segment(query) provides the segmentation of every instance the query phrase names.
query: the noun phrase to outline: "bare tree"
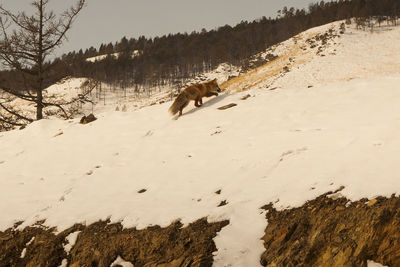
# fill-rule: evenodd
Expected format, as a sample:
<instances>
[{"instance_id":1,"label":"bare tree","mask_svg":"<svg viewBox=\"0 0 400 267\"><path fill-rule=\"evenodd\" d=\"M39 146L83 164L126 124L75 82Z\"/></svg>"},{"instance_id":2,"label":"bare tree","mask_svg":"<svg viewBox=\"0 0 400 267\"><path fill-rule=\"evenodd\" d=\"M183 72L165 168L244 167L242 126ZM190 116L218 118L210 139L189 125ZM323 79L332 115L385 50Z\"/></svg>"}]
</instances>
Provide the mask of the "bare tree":
<instances>
[{"instance_id":1,"label":"bare tree","mask_svg":"<svg viewBox=\"0 0 400 267\"><path fill-rule=\"evenodd\" d=\"M0 5L0 60L3 64L3 69L10 70L13 74L13 80L18 78L18 82L13 82L0 80L0 89L7 94L33 103L36 107L36 120L43 119L43 109L50 106L56 107L62 110L66 114L61 104L54 102L50 99L46 99L43 94L46 85L45 80L46 76L54 65L47 60L53 54L56 48L60 46L66 38L66 34L73 24L74 20L85 4L85 0L78 0L74 5L64 12L57 14L46 9L50 0L35 0L31 2L34 11L33 15L29 15L24 12L13 13ZM10 119L9 124L21 124L11 120L16 118L26 122L31 122L35 119L22 114L18 111L12 110L3 103L0 102L0 107L8 112L9 116L0 118L4 121Z\"/></svg>"}]
</instances>

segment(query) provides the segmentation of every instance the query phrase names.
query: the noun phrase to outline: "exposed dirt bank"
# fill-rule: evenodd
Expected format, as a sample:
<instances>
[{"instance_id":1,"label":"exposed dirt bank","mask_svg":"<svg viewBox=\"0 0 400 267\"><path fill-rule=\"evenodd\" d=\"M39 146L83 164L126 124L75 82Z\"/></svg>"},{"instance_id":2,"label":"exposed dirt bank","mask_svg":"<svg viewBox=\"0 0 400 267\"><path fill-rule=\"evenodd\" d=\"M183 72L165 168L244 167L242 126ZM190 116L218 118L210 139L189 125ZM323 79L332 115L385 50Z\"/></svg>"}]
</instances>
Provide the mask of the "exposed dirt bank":
<instances>
[{"instance_id":1,"label":"exposed dirt bank","mask_svg":"<svg viewBox=\"0 0 400 267\"><path fill-rule=\"evenodd\" d=\"M263 266L367 266L367 260L372 260L387 266L400 266L400 198L393 196L389 199L381 197L369 201L365 199L355 202L351 202L338 193L334 194L327 193L314 200L308 202L301 207L281 211L277 211L270 205L266 206L268 223L264 238L266 251L262 254L261 262Z\"/></svg>"},{"instance_id":2,"label":"exposed dirt bank","mask_svg":"<svg viewBox=\"0 0 400 267\"><path fill-rule=\"evenodd\" d=\"M21 231L10 229L0 233L0 266L26 266L31 267L60 266L64 260L65 265L67 261L69 266L76 267L91 266L108 267L115 261L118 256L136 266L176 267L181 266L211 266L213 261L212 254L216 249L213 239L216 235L229 222L208 223L206 219L201 219L183 228L181 222L176 222L165 228L154 226L143 230L129 229L123 229L122 224L110 224L102 221L88 226L76 225L58 234L54 234L54 229L48 229L41 227L28 227ZM75 244L68 244L73 241L69 238L71 233L76 233L77 238Z\"/></svg>"}]
</instances>

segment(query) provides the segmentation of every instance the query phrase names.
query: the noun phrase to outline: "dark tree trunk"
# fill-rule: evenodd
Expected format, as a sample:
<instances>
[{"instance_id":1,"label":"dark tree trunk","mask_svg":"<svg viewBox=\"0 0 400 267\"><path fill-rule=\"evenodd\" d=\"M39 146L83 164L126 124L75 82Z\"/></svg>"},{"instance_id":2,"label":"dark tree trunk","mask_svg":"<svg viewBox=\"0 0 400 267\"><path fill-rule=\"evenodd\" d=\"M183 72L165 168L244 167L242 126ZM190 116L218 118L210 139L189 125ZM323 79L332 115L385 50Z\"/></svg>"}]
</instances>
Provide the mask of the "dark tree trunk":
<instances>
[{"instance_id":1,"label":"dark tree trunk","mask_svg":"<svg viewBox=\"0 0 400 267\"><path fill-rule=\"evenodd\" d=\"M37 120L41 120L43 117L43 94L42 90L43 84L43 1L41 0L40 3L40 8L39 13L40 11L39 26L39 42L38 65L38 78L37 97L37 112L36 114Z\"/></svg>"}]
</instances>

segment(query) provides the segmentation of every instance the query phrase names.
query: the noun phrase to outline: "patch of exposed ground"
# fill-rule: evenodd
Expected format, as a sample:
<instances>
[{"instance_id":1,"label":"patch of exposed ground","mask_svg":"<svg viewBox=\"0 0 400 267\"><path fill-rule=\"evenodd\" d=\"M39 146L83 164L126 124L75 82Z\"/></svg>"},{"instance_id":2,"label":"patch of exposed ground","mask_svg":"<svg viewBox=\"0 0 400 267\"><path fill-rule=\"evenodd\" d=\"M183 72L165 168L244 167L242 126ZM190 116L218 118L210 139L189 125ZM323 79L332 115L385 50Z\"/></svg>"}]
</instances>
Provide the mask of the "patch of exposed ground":
<instances>
[{"instance_id":1,"label":"patch of exposed ground","mask_svg":"<svg viewBox=\"0 0 400 267\"><path fill-rule=\"evenodd\" d=\"M274 46L270 47L267 52L256 55L252 61L255 64L250 68L243 68L246 72L223 83L220 87L227 92L239 92L248 90L252 88L261 86L271 90L276 80L282 77L293 69L310 61L315 55L322 56L326 56L324 53L327 48L331 45L336 45L336 39L340 37L335 28L331 28L324 33L317 33L313 32L309 33L301 33L286 41ZM276 54L276 49L282 50Z\"/></svg>"},{"instance_id":2,"label":"patch of exposed ground","mask_svg":"<svg viewBox=\"0 0 400 267\"><path fill-rule=\"evenodd\" d=\"M26 266L31 267L60 266L63 260L68 262L68 266L74 267L91 266L108 267L119 257L131 263L135 266L159 267L198 266L212 266L213 260L213 253L216 249L213 239L222 228L227 225L228 221L213 223L208 223L206 219L201 219L183 228L181 222L176 222L165 228L154 226L142 230L130 229L124 229L120 223L112 224L101 221L88 226L76 225L56 235L53 229L48 229L41 227L28 227L21 231L12 228L0 233L0 266ZM68 244L68 236L79 231L75 244L69 245L69 249L65 249Z\"/></svg>"},{"instance_id":3,"label":"patch of exposed ground","mask_svg":"<svg viewBox=\"0 0 400 267\"><path fill-rule=\"evenodd\" d=\"M387 266L400 266L400 198L393 196L389 198L379 197L369 201L365 199L355 202L351 202L338 193L334 194L327 193L314 200L308 202L301 207L281 211L277 211L270 205L263 207L268 211L266 216L268 221L268 225L263 238L266 250L261 257L261 265L266 266L367 266L367 261L371 260Z\"/></svg>"},{"instance_id":4,"label":"patch of exposed ground","mask_svg":"<svg viewBox=\"0 0 400 267\"><path fill-rule=\"evenodd\" d=\"M256 68L250 70L244 74L243 74L231 79L220 85L221 89L222 89L228 92L239 92L248 90L253 87L258 85L266 80L274 79L277 75L282 74L288 71L288 64L290 64L292 56L296 55L300 50L299 45L295 45L290 48L286 54L280 56L275 58L271 61L263 65ZM305 63L302 60L301 63Z\"/></svg>"}]
</instances>

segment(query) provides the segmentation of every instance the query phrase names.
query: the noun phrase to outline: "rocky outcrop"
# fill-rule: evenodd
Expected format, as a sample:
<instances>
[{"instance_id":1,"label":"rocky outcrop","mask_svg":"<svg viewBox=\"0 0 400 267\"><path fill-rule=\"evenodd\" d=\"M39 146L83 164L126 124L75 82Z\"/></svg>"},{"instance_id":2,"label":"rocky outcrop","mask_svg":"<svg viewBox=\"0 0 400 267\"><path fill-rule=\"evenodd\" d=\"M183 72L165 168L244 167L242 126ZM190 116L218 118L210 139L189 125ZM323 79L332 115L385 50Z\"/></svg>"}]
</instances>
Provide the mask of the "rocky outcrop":
<instances>
[{"instance_id":1,"label":"rocky outcrop","mask_svg":"<svg viewBox=\"0 0 400 267\"><path fill-rule=\"evenodd\" d=\"M367 260L372 260L388 266L400 266L400 198L393 196L389 198L380 197L372 200L363 199L356 202L351 202L337 193L328 193L308 202L301 207L280 211L275 210L272 205L263 207L268 210L267 215L268 224L263 238L266 250L262 256L260 263L264 266L367 266Z\"/></svg>"},{"instance_id":2,"label":"rocky outcrop","mask_svg":"<svg viewBox=\"0 0 400 267\"><path fill-rule=\"evenodd\" d=\"M208 223L206 219L201 219L183 228L181 222L176 222L165 228L157 226L149 227L143 230L129 229L124 229L120 223L113 224L103 221L98 222L88 226L76 225L58 234L54 234L54 229L49 229L42 227L28 227L21 231L12 228L0 233L0 266L29 266L33 267L60 266L63 261L72 267L91 266L107 267L120 257L136 266L158 267L201 266L212 266L213 260L212 254L216 249L213 239L216 235L229 222ZM68 245L68 235L81 231L77 235L76 243L66 249Z\"/></svg>"},{"instance_id":3,"label":"rocky outcrop","mask_svg":"<svg viewBox=\"0 0 400 267\"><path fill-rule=\"evenodd\" d=\"M92 122L98 119L91 113L92 114L90 114L87 116L83 116L80 121L81 124L87 124Z\"/></svg>"}]
</instances>

